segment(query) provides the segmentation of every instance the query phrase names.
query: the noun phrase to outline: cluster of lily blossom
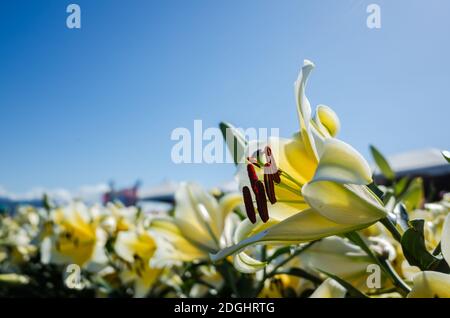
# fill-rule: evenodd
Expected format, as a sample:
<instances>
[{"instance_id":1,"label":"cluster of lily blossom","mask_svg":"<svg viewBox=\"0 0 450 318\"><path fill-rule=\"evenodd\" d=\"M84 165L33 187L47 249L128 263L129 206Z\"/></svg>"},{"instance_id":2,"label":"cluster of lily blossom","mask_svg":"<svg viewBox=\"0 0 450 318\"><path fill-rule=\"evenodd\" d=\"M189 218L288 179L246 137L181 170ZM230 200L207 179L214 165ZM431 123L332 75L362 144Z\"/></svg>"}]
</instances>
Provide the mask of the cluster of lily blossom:
<instances>
[{"instance_id":1,"label":"cluster of lily blossom","mask_svg":"<svg viewBox=\"0 0 450 318\"><path fill-rule=\"evenodd\" d=\"M48 206L44 208L20 207L15 215L0 215L0 295L23 295L38 290L41 295L50 295L53 287L72 292L73 286L65 284L65 272L69 265L77 265L82 270L74 292L90 291L93 296L184 297L450 297L450 196L445 194L439 202L425 203L420 179L394 183L391 187L377 186L372 179L372 172L366 160L351 146L336 138L341 126L337 115L329 106L319 105L314 115L305 93L307 80L315 66L306 60L294 86L300 129L290 138L273 138L246 141L232 125L226 124L238 141L238 153L249 155L236 160L239 192L223 193L217 190L207 191L197 184L189 182L181 183L175 195L175 203L169 214L148 215L136 207L124 207L119 203L89 206L77 201L65 206ZM40 275L45 275L47 282L43 287Z\"/></svg>"}]
</instances>

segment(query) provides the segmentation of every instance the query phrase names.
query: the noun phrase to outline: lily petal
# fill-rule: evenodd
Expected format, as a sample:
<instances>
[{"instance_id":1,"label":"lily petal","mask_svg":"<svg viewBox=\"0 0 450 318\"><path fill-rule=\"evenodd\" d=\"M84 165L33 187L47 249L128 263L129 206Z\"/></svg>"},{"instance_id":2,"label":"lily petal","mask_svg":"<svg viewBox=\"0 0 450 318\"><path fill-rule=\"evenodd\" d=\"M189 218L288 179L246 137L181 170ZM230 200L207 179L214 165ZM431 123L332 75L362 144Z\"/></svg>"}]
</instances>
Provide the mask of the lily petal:
<instances>
[{"instance_id":1,"label":"lily petal","mask_svg":"<svg viewBox=\"0 0 450 318\"><path fill-rule=\"evenodd\" d=\"M247 254L243 252L241 252L236 255L233 259L233 264L236 269L242 273L251 274L263 269L266 265L266 262L262 262L251 257Z\"/></svg>"},{"instance_id":2,"label":"lily petal","mask_svg":"<svg viewBox=\"0 0 450 318\"><path fill-rule=\"evenodd\" d=\"M328 278L315 290L313 294L311 294L310 298L344 298L347 291L344 287L334 280L330 278Z\"/></svg>"},{"instance_id":3,"label":"lily petal","mask_svg":"<svg viewBox=\"0 0 450 318\"><path fill-rule=\"evenodd\" d=\"M441 249L443 256L447 263L448 264L450 265L450 214L448 214L444 222L441 238Z\"/></svg>"},{"instance_id":4,"label":"lily petal","mask_svg":"<svg viewBox=\"0 0 450 318\"><path fill-rule=\"evenodd\" d=\"M151 230L157 233L154 237L157 242L158 247L155 256L156 262L163 264L166 263L181 261L189 261L207 258L205 250L195 245L185 238L183 234L173 220L168 218L153 219L151 225Z\"/></svg>"},{"instance_id":5,"label":"lily petal","mask_svg":"<svg viewBox=\"0 0 450 318\"><path fill-rule=\"evenodd\" d=\"M364 224L373 223L385 217L386 212L381 204L370 191L367 187L355 185L345 185L329 181L319 181L306 184L302 190L303 195L308 204L319 212L323 216L332 221L342 224Z\"/></svg>"},{"instance_id":6,"label":"lily petal","mask_svg":"<svg viewBox=\"0 0 450 318\"><path fill-rule=\"evenodd\" d=\"M235 193L229 193L223 196L219 201L219 212L221 220L219 226L222 230L224 228L225 220L229 214L231 212L236 208L243 203L242 197L240 193L233 192Z\"/></svg>"},{"instance_id":7,"label":"lily petal","mask_svg":"<svg viewBox=\"0 0 450 318\"><path fill-rule=\"evenodd\" d=\"M327 136L335 137L338 133L340 129L340 121L336 113L329 107L325 105L318 105L316 111L314 119L318 127L320 127L320 131L324 133L326 137Z\"/></svg>"},{"instance_id":8,"label":"lily petal","mask_svg":"<svg viewBox=\"0 0 450 318\"><path fill-rule=\"evenodd\" d=\"M297 104L297 108L300 125L301 129L300 130L303 141L308 152L312 158L319 158L318 154L311 131L310 127L311 113L311 108L310 103L308 99L305 94L305 90L308 78L311 72L315 66L311 61L305 60L301 71L294 85Z\"/></svg>"},{"instance_id":9,"label":"lily petal","mask_svg":"<svg viewBox=\"0 0 450 318\"><path fill-rule=\"evenodd\" d=\"M175 218L175 222L188 240L192 241L196 244L204 246L209 250L217 250L219 247L219 240L223 225L223 221L220 215L217 201L208 193L198 185L193 183L182 183L176 192L175 197L176 203Z\"/></svg>"},{"instance_id":10,"label":"lily petal","mask_svg":"<svg viewBox=\"0 0 450 318\"><path fill-rule=\"evenodd\" d=\"M413 279L413 287L411 291L407 297L410 298L450 298L450 275L438 272L428 271L424 271L415 275Z\"/></svg>"},{"instance_id":11,"label":"lily petal","mask_svg":"<svg viewBox=\"0 0 450 318\"><path fill-rule=\"evenodd\" d=\"M320 158L319 164L315 173L313 180L318 181L326 180L341 183L357 184L366 185L372 183L372 172L366 160L353 147L342 141L333 138L325 141L323 152Z\"/></svg>"},{"instance_id":12,"label":"lily petal","mask_svg":"<svg viewBox=\"0 0 450 318\"><path fill-rule=\"evenodd\" d=\"M210 254L211 259L215 262L240 251L249 246L263 243L280 244L297 244L316 240L325 237L362 229L374 222L367 224L338 224L324 217L319 213L313 209L306 209L262 231L242 240L238 243L222 250L215 254Z\"/></svg>"}]
</instances>

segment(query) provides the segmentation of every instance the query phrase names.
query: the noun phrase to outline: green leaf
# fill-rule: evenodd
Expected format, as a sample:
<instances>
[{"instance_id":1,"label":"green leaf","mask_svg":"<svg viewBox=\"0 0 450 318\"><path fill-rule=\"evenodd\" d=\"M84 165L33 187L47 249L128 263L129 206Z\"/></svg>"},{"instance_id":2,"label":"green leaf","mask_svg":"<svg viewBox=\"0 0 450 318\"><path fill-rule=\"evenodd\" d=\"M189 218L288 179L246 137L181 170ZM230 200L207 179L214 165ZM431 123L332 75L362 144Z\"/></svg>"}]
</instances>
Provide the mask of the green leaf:
<instances>
[{"instance_id":1,"label":"green leaf","mask_svg":"<svg viewBox=\"0 0 450 318\"><path fill-rule=\"evenodd\" d=\"M244 154L245 149L247 145L247 141L245 139L244 135L235 127L229 123L221 122L219 125L221 131L224 139L230 152L233 157L234 164L238 164Z\"/></svg>"},{"instance_id":2,"label":"green leaf","mask_svg":"<svg viewBox=\"0 0 450 318\"><path fill-rule=\"evenodd\" d=\"M409 184L410 178L406 177L404 177L395 183L394 188L394 192L396 197L398 197L404 193L406 191Z\"/></svg>"},{"instance_id":3,"label":"green leaf","mask_svg":"<svg viewBox=\"0 0 450 318\"><path fill-rule=\"evenodd\" d=\"M284 254L290 253L292 249L291 246L286 246L278 249L271 255L270 256L267 260L268 263L272 262L271 261Z\"/></svg>"},{"instance_id":4,"label":"green leaf","mask_svg":"<svg viewBox=\"0 0 450 318\"><path fill-rule=\"evenodd\" d=\"M322 273L336 281L346 289L349 296L353 298L369 298L367 295L360 291L352 285L343 279L333 274L326 272L322 270L318 269Z\"/></svg>"},{"instance_id":5,"label":"green leaf","mask_svg":"<svg viewBox=\"0 0 450 318\"><path fill-rule=\"evenodd\" d=\"M442 151L442 154L447 161L449 164L450 162L450 151Z\"/></svg>"},{"instance_id":6,"label":"green leaf","mask_svg":"<svg viewBox=\"0 0 450 318\"><path fill-rule=\"evenodd\" d=\"M388 162L385 158L380 152L379 150L372 145L370 145L370 149L372 156L380 171L387 179L391 181L395 179L395 174Z\"/></svg>"},{"instance_id":7,"label":"green leaf","mask_svg":"<svg viewBox=\"0 0 450 318\"><path fill-rule=\"evenodd\" d=\"M425 220L420 219L409 221L411 227L403 234L401 241L403 252L410 265L416 266L423 270L428 270L435 263L439 261L439 259L431 254L426 248L424 234L424 224Z\"/></svg>"},{"instance_id":8,"label":"green leaf","mask_svg":"<svg viewBox=\"0 0 450 318\"><path fill-rule=\"evenodd\" d=\"M413 179L410 183L407 188L399 198L405 205L407 211L412 211L420 207L424 200L424 189L423 182L422 178L418 177Z\"/></svg>"},{"instance_id":9,"label":"green leaf","mask_svg":"<svg viewBox=\"0 0 450 318\"><path fill-rule=\"evenodd\" d=\"M379 189L379 187L373 182L366 186L382 201L385 195L383 191Z\"/></svg>"}]
</instances>

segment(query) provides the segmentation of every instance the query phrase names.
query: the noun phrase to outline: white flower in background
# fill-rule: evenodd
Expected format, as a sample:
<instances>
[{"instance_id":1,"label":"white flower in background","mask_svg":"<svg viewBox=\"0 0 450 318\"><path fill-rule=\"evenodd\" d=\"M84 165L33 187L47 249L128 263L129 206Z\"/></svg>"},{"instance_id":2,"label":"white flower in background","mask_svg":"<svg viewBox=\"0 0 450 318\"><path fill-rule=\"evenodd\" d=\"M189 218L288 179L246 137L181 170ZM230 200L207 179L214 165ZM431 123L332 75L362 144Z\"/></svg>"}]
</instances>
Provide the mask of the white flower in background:
<instances>
[{"instance_id":1,"label":"white flower in background","mask_svg":"<svg viewBox=\"0 0 450 318\"><path fill-rule=\"evenodd\" d=\"M330 278L328 278L311 294L310 298L344 298L347 291L344 287L334 280Z\"/></svg>"},{"instance_id":2,"label":"white flower in background","mask_svg":"<svg viewBox=\"0 0 450 318\"><path fill-rule=\"evenodd\" d=\"M126 264L124 268L120 273L120 277L124 283L134 282L134 297L142 297L146 296L161 274L164 269L151 266L151 260L154 255L157 248L156 242L150 232L143 229L135 229L137 230L123 231L118 233L116 240L114 244L114 249L116 253Z\"/></svg>"},{"instance_id":3,"label":"white flower in background","mask_svg":"<svg viewBox=\"0 0 450 318\"><path fill-rule=\"evenodd\" d=\"M106 230L110 236L114 236L121 231L127 231L135 228L136 224L140 223L141 219L139 219L139 209L135 206L126 207L118 203L108 203L105 207L101 209L101 216L100 216L102 228Z\"/></svg>"},{"instance_id":4,"label":"white flower in background","mask_svg":"<svg viewBox=\"0 0 450 318\"><path fill-rule=\"evenodd\" d=\"M158 241L158 246L162 247L158 251L158 258L164 262L185 262L197 260L205 260L209 259L209 253L217 252L222 248L231 244L234 230L234 226L238 221L236 216L229 213L242 203L241 195L236 193L227 194L218 200L198 185L194 183L182 183L176 192L175 197L176 204L173 217L157 219L153 220L150 227L156 232L161 240L161 245Z\"/></svg>"},{"instance_id":5,"label":"white flower in background","mask_svg":"<svg viewBox=\"0 0 450 318\"><path fill-rule=\"evenodd\" d=\"M88 208L82 203L76 202L66 206L52 210L50 218L51 224L47 223L44 229L43 240L41 246L41 261L44 263L67 264L76 264L89 270L96 271L104 267L108 260L104 248L107 238L107 234L99 225L99 208L95 206Z\"/></svg>"}]
</instances>

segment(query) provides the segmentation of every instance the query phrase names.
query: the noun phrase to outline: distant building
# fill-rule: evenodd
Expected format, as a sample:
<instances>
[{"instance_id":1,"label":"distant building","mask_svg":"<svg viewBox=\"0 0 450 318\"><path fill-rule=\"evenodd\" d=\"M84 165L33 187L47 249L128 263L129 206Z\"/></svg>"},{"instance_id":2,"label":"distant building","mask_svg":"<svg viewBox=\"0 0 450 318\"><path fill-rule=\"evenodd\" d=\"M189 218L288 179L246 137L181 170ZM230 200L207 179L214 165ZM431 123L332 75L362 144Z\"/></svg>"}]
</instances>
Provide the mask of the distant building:
<instances>
[{"instance_id":1,"label":"distant building","mask_svg":"<svg viewBox=\"0 0 450 318\"><path fill-rule=\"evenodd\" d=\"M0 197L0 214L3 213L13 213L16 209L17 207L26 205L30 206L39 207L43 207L44 203L43 199L20 200L15 200L13 199Z\"/></svg>"},{"instance_id":2,"label":"distant building","mask_svg":"<svg viewBox=\"0 0 450 318\"><path fill-rule=\"evenodd\" d=\"M132 188L127 188L120 190L115 190L114 184L112 182L110 185L110 190L104 194L102 199L103 203L103 204L107 204L108 202L112 202L119 201L125 206L135 206L138 200L137 193L140 184L139 180Z\"/></svg>"},{"instance_id":3,"label":"distant building","mask_svg":"<svg viewBox=\"0 0 450 318\"><path fill-rule=\"evenodd\" d=\"M407 152L386 157L391 167L396 172L396 178L399 179L406 176L411 178L416 177L422 177L424 181L425 190L427 194L437 198L441 192L450 192L450 165L444 158L440 150L436 149L426 149L422 150L419 150ZM379 184L386 184L389 182L380 173L376 168L375 173L375 181Z\"/></svg>"}]
</instances>

